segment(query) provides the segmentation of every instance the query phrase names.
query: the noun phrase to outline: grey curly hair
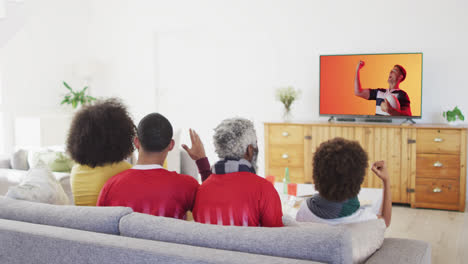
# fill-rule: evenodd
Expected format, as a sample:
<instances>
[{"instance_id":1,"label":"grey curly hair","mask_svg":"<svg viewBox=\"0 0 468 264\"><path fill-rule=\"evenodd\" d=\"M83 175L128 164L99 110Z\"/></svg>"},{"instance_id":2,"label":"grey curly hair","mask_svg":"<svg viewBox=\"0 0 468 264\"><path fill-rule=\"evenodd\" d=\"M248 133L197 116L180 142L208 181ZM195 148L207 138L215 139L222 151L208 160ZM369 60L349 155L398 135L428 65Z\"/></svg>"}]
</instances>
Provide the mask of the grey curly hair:
<instances>
[{"instance_id":1,"label":"grey curly hair","mask_svg":"<svg viewBox=\"0 0 468 264\"><path fill-rule=\"evenodd\" d=\"M248 145L251 145L255 148L257 148L257 140L256 133L253 122L247 119L241 118L231 118L223 120L215 129L215 133L213 137L214 141L215 151L220 159L230 158L235 159L239 159L243 158L247 150Z\"/></svg>"}]
</instances>

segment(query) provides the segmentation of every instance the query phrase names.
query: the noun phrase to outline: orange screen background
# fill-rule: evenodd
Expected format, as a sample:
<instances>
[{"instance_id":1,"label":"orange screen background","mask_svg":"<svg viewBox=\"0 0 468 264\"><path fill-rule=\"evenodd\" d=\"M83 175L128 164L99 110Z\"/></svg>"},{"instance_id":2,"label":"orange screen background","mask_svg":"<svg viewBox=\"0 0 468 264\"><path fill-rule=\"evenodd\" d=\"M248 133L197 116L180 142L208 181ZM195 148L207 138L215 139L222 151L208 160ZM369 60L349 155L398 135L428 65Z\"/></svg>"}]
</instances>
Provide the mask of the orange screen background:
<instances>
[{"instance_id":1,"label":"orange screen background","mask_svg":"<svg viewBox=\"0 0 468 264\"><path fill-rule=\"evenodd\" d=\"M409 96L412 115L417 117L421 116L421 89L422 67L422 54L385 54L363 55L342 55L320 56L320 114L333 115L375 115L376 105L376 100L367 100L354 95L354 82L357 64L361 60L365 62L365 66L360 71L360 76L362 89L388 88L387 80L390 72L396 63L403 66L407 72L406 79L400 83L400 89L404 90Z\"/></svg>"}]
</instances>

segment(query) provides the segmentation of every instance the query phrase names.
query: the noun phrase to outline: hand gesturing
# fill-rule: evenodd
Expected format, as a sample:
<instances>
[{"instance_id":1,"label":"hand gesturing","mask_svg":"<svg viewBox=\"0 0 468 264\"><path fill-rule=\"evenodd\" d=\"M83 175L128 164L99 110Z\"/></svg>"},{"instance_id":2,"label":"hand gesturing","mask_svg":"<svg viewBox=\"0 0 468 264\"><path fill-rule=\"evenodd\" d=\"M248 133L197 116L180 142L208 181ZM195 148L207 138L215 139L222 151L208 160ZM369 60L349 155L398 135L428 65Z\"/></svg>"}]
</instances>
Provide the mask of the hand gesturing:
<instances>
[{"instance_id":1,"label":"hand gesturing","mask_svg":"<svg viewBox=\"0 0 468 264\"><path fill-rule=\"evenodd\" d=\"M182 144L182 146L193 160L198 160L202 158L206 157L205 150L203 144L198 135L194 130L190 129L189 132L190 132L190 136L192 147L188 149L188 145Z\"/></svg>"}]
</instances>

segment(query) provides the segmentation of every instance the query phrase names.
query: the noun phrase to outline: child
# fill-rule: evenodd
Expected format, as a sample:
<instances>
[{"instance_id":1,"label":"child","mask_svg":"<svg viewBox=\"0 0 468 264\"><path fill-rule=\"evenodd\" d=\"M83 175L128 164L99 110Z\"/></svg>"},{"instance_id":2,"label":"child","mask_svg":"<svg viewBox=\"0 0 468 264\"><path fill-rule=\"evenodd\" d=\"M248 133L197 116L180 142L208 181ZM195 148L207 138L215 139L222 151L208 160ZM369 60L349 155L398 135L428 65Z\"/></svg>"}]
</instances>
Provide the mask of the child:
<instances>
[{"instance_id":1,"label":"child","mask_svg":"<svg viewBox=\"0 0 468 264\"><path fill-rule=\"evenodd\" d=\"M321 144L317 149L314 155L313 162L313 177L317 194L303 202L296 216L296 220L300 222L314 222L332 224L330 225L355 223L380 218L384 219L386 227L390 226L391 216L391 201L390 178L388 174L386 165L384 161L377 161L372 166L372 171L383 181L383 197L380 215L376 215L370 208L360 207L360 203L357 197L363 181L368 164L368 156L364 150L357 141L351 141L341 138L336 138Z\"/></svg>"}]
</instances>

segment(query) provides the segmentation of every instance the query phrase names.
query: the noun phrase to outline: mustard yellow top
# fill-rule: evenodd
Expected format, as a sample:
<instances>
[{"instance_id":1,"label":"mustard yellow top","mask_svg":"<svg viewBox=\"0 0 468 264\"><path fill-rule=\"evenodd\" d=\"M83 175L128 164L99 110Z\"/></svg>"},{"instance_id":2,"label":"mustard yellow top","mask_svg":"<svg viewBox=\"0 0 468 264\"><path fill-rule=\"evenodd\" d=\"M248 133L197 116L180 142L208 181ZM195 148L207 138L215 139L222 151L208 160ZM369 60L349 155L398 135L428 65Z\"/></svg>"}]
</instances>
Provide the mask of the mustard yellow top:
<instances>
[{"instance_id":1,"label":"mustard yellow top","mask_svg":"<svg viewBox=\"0 0 468 264\"><path fill-rule=\"evenodd\" d=\"M71 173L71 186L75 205L84 206L96 206L97 201L100 191L108 179L117 174L132 167L132 165L125 161L103 166L98 166L94 168L84 165L77 164L73 166Z\"/></svg>"}]
</instances>

